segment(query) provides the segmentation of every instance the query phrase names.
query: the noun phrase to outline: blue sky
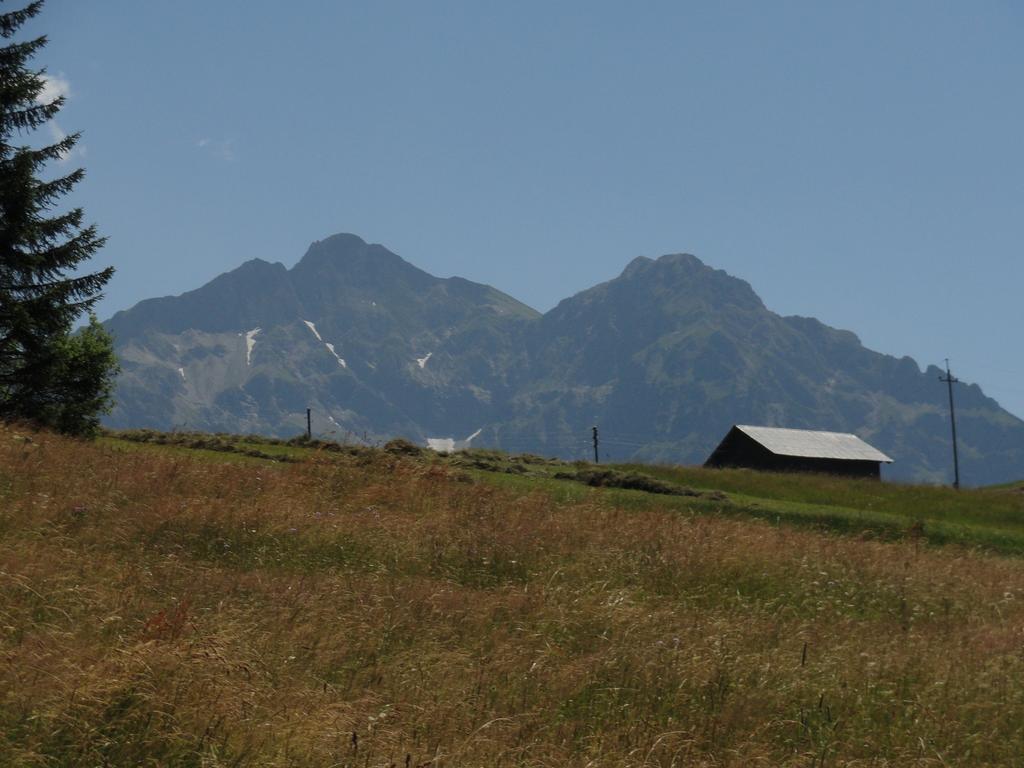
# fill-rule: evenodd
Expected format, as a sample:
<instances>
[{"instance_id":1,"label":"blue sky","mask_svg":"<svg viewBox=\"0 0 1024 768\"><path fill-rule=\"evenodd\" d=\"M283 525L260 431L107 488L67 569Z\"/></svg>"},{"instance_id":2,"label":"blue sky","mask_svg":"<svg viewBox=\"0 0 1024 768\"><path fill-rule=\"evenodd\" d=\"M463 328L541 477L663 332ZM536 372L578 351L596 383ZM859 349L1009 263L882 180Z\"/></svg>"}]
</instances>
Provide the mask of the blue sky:
<instances>
[{"instance_id":1,"label":"blue sky","mask_svg":"<svg viewBox=\"0 0 1024 768\"><path fill-rule=\"evenodd\" d=\"M855 332L871 348L933 364L950 356L956 373L1024 416L1024 363L1020 356L1024 311L1024 5L1007 1L957 2L380 2L221 0L167 2L50 0L30 31L48 33L51 42L37 60L69 90L59 128L85 133L78 161L89 173L74 196L111 240L97 262L117 266L100 317L148 297L186 291L252 257L293 264L311 241L344 230L384 244L434 275L459 275L493 285L542 310L586 287L617 275L632 257L685 251L750 282L772 310L811 316Z\"/></svg>"}]
</instances>

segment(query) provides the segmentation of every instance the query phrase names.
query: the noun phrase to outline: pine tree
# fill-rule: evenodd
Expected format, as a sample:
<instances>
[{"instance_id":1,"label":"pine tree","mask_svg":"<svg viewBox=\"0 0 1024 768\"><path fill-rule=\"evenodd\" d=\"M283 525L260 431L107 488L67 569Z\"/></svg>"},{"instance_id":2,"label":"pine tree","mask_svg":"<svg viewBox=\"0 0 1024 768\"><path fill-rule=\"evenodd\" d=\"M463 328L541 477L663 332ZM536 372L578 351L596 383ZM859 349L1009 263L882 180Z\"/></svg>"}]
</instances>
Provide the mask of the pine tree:
<instances>
[{"instance_id":1,"label":"pine tree","mask_svg":"<svg viewBox=\"0 0 1024 768\"><path fill-rule=\"evenodd\" d=\"M62 95L48 102L42 98L46 84L45 70L32 70L28 62L47 44L45 36L22 42L12 42L0 48L0 420L25 420L78 435L95 432L100 414L109 408L113 377L117 368L110 338L90 313L114 269L87 273L82 265L105 244L94 226L84 226L82 209L55 210L61 201L84 176L82 168L50 180L39 178L49 164L64 163L80 138L77 133L37 149L23 142L26 137L55 117L65 101ZM36 0L20 10L0 14L0 37L7 40L42 9L43 0ZM83 331L73 333L74 323L87 312L91 321Z\"/></svg>"}]
</instances>

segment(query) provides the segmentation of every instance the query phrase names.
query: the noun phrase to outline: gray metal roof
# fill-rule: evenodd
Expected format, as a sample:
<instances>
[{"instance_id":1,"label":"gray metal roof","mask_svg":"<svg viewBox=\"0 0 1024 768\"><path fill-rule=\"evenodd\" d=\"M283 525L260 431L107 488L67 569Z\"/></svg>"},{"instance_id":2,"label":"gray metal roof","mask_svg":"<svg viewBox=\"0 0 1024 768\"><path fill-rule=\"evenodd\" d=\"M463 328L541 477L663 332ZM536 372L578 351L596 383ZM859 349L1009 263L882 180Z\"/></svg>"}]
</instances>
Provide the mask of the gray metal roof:
<instances>
[{"instance_id":1,"label":"gray metal roof","mask_svg":"<svg viewBox=\"0 0 1024 768\"><path fill-rule=\"evenodd\" d=\"M773 453L778 455L800 457L876 461L892 464L893 459L866 443L854 434L783 428L736 425L736 429L743 432Z\"/></svg>"}]
</instances>

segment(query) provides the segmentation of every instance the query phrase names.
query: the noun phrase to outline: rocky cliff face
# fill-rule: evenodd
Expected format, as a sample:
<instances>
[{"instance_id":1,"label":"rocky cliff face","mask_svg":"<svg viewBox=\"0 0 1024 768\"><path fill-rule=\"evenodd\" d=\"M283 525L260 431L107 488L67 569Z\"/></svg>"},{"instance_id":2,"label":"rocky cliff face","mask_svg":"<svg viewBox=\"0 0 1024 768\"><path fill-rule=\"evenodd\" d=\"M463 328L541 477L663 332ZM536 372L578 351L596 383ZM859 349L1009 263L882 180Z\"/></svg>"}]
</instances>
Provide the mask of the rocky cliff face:
<instances>
[{"instance_id":1,"label":"rocky cliff face","mask_svg":"<svg viewBox=\"0 0 1024 768\"><path fill-rule=\"evenodd\" d=\"M575 457L588 456L589 426L600 423L605 454L614 460L701 462L734 422L855 432L898 460L888 477L936 481L947 479L950 452L944 396L936 368L921 372L914 360L883 355L864 348L854 334L830 328L813 319L779 316L767 310L749 285L683 254L633 260L619 277L571 297L543 316L493 288L457 278L435 279L384 248L348 234L314 243L294 268L253 260L185 295L145 301L109 320L124 367L109 425L295 434L305 429L305 408L314 408L315 431L346 439L381 439L401 434L417 441L473 438L473 444ZM1024 424L972 385L958 390L963 476L977 484L1013 479L1024 475Z\"/></svg>"}]
</instances>

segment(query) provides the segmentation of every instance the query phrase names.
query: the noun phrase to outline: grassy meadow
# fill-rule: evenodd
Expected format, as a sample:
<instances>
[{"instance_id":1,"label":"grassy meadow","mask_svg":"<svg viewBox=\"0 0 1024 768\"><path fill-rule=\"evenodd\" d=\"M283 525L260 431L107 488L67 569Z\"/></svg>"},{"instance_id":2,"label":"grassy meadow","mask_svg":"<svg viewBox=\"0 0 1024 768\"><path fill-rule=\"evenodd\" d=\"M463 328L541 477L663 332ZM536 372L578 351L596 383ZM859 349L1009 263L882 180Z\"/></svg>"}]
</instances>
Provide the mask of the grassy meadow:
<instances>
[{"instance_id":1,"label":"grassy meadow","mask_svg":"<svg viewBox=\"0 0 1024 768\"><path fill-rule=\"evenodd\" d=\"M375 450L244 438L116 434L88 443L0 426L0 766L973 766L1024 764L1024 494L1012 487L964 492L831 479L664 467L592 467L481 451L441 458L399 444Z\"/></svg>"}]
</instances>

